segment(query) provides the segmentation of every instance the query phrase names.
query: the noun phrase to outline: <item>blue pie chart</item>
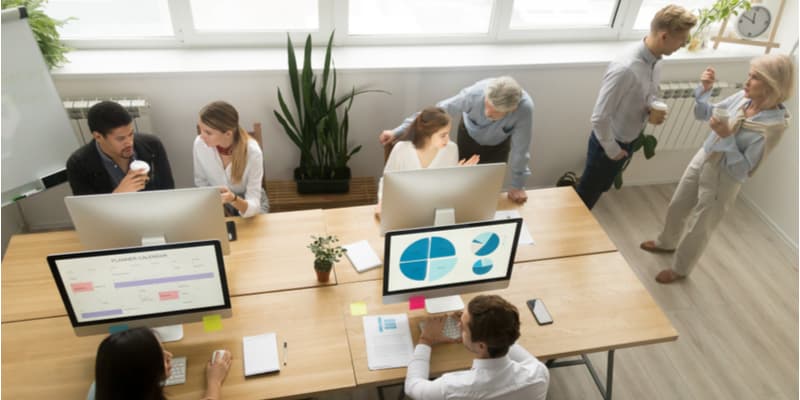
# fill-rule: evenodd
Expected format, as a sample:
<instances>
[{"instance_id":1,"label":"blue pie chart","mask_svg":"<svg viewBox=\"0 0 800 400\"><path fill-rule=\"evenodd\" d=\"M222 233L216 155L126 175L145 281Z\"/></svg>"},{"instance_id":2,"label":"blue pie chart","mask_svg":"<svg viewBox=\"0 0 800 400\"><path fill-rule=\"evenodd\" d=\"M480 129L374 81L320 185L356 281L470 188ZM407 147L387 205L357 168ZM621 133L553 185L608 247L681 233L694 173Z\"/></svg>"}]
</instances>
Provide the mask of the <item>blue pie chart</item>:
<instances>
[{"instance_id":1,"label":"blue pie chart","mask_svg":"<svg viewBox=\"0 0 800 400\"><path fill-rule=\"evenodd\" d=\"M400 269L403 275L409 279L417 281L435 281L441 279L449 273L455 268L457 261L455 254L455 248L451 242L443 237L434 237L419 239L408 246L402 253L400 259Z\"/></svg>"},{"instance_id":2,"label":"blue pie chart","mask_svg":"<svg viewBox=\"0 0 800 400\"><path fill-rule=\"evenodd\" d=\"M493 267L493 263L491 259L487 258L483 258L476 261L473 265L473 272L477 275L482 275L488 273Z\"/></svg>"},{"instance_id":3,"label":"blue pie chart","mask_svg":"<svg viewBox=\"0 0 800 400\"><path fill-rule=\"evenodd\" d=\"M500 241L499 237L496 233L490 232L484 232L475 237L472 241L472 249L474 253L478 256L485 256L491 253L496 250L499 245Z\"/></svg>"}]
</instances>

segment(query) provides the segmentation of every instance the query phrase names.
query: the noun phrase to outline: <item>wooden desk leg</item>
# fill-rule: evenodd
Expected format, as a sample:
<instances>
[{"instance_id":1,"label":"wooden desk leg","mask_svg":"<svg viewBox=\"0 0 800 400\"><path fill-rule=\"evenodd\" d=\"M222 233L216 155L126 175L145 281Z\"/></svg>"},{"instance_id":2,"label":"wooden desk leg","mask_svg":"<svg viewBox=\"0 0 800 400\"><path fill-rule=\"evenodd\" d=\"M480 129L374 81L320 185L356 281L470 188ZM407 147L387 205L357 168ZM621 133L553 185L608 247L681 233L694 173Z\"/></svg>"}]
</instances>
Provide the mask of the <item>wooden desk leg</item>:
<instances>
[{"instance_id":1,"label":"wooden desk leg","mask_svg":"<svg viewBox=\"0 0 800 400\"><path fill-rule=\"evenodd\" d=\"M587 355L583 354L580 360L576 360L558 361L554 359L549 360L544 364L549 368L555 368L579 365L585 365L590 373L600 393L604 400L611 400L612 396L613 377L614 357L614 349L608 351L607 362L607 371L606 384L604 385Z\"/></svg>"}]
</instances>

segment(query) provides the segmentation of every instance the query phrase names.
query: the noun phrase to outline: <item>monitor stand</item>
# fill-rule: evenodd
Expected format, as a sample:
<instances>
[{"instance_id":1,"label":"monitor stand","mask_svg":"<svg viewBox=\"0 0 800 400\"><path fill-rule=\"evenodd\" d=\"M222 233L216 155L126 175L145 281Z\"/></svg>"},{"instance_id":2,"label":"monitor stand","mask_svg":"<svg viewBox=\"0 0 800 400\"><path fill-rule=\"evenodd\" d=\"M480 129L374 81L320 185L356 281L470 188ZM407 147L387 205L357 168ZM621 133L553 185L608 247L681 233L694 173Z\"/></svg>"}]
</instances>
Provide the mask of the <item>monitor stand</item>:
<instances>
[{"instance_id":1,"label":"monitor stand","mask_svg":"<svg viewBox=\"0 0 800 400\"><path fill-rule=\"evenodd\" d=\"M427 312L431 314L462 310L465 307L460 295L453 295L449 296L446 296L434 298L425 298L425 307ZM445 226L455 224L455 214L453 208L448 208L444 209L436 209L435 211L434 226Z\"/></svg>"},{"instance_id":2,"label":"monitor stand","mask_svg":"<svg viewBox=\"0 0 800 400\"><path fill-rule=\"evenodd\" d=\"M170 325L156 328L152 328L158 335L162 342L170 342L177 341L183 338L183 329L182 324L177 324L175 325ZM164 236L152 236L148 237L142 237L141 242L142 246L147 246L165 244L166 241Z\"/></svg>"}]
</instances>

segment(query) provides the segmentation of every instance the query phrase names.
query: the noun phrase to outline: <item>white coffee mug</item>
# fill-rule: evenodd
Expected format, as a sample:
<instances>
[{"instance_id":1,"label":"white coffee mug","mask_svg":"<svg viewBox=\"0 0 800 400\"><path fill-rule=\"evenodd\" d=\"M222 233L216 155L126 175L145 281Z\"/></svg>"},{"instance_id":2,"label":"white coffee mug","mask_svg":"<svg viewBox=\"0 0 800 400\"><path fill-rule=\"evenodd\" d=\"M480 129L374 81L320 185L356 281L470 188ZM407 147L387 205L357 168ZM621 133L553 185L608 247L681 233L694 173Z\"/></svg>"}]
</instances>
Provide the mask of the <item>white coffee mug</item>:
<instances>
[{"instance_id":1,"label":"white coffee mug","mask_svg":"<svg viewBox=\"0 0 800 400\"><path fill-rule=\"evenodd\" d=\"M148 163L144 161L140 160L135 160L129 165L130 169L135 170L143 170L145 174L149 173L150 169L150 167Z\"/></svg>"},{"instance_id":2,"label":"white coffee mug","mask_svg":"<svg viewBox=\"0 0 800 400\"><path fill-rule=\"evenodd\" d=\"M714 107L712 111L712 116L721 122L726 123L728 122L730 114L729 113L727 109L723 107Z\"/></svg>"}]
</instances>

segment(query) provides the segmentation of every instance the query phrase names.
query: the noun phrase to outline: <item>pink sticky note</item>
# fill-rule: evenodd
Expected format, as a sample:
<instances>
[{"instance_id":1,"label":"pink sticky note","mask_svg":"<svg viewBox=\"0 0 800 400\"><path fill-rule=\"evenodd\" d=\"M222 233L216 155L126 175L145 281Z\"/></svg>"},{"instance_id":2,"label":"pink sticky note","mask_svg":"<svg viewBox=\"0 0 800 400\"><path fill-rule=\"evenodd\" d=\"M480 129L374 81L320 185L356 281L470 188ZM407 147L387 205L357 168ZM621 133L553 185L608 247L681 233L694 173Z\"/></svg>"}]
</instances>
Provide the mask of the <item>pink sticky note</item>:
<instances>
[{"instance_id":1,"label":"pink sticky note","mask_svg":"<svg viewBox=\"0 0 800 400\"><path fill-rule=\"evenodd\" d=\"M71 285L72 291L76 293L93 291L93 283L91 282L79 282L75 283L72 283Z\"/></svg>"},{"instance_id":2,"label":"pink sticky note","mask_svg":"<svg viewBox=\"0 0 800 400\"><path fill-rule=\"evenodd\" d=\"M425 307L425 297L423 296L415 296L409 298L409 310L411 310L420 309Z\"/></svg>"},{"instance_id":3,"label":"pink sticky note","mask_svg":"<svg viewBox=\"0 0 800 400\"><path fill-rule=\"evenodd\" d=\"M165 291L159 292L159 297L161 301L168 300L178 300L179 298L179 291L175 290L173 291Z\"/></svg>"}]
</instances>

